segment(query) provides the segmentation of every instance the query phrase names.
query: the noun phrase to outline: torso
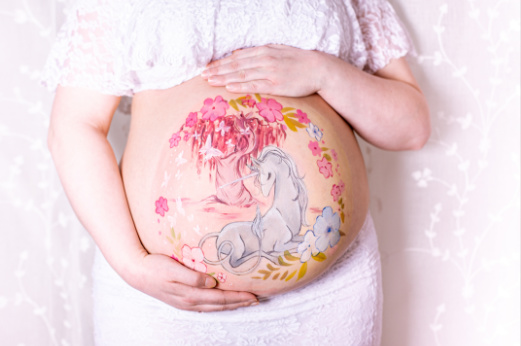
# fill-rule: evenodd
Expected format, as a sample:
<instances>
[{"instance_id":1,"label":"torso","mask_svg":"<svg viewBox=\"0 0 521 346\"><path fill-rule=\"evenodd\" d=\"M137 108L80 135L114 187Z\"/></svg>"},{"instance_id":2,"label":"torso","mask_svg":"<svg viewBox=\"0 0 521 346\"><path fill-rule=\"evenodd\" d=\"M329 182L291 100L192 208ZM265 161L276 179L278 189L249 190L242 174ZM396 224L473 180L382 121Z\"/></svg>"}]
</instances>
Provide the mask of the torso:
<instances>
[{"instance_id":1,"label":"torso","mask_svg":"<svg viewBox=\"0 0 521 346\"><path fill-rule=\"evenodd\" d=\"M189 81L169 89L144 91L136 94L133 98L131 128L121 167L129 205L140 238L147 251L171 256L190 268L211 274L219 281L218 288L247 291L265 296L281 293L306 284L328 269L353 241L362 225L368 209L368 188L363 160L353 132L346 122L317 95L300 98L275 97L267 95L245 95L228 93L224 88L211 87L198 76Z\"/></svg>"}]
</instances>

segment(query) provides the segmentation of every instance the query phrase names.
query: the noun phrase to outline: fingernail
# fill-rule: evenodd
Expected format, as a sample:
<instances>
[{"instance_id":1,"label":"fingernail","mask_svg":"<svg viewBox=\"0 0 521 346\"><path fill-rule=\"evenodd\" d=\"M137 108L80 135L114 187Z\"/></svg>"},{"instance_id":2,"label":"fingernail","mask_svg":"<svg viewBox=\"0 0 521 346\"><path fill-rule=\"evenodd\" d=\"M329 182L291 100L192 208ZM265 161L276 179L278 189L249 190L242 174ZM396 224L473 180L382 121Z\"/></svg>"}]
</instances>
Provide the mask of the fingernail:
<instances>
[{"instance_id":1,"label":"fingernail","mask_svg":"<svg viewBox=\"0 0 521 346\"><path fill-rule=\"evenodd\" d=\"M210 288L212 288L216 286L216 282L215 279L208 277L207 279L206 277L205 283L205 287Z\"/></svg>"},{"instance_id":2,"label":"fingernail","mask_svg":"<svg viewBox=\"0 0 521 346\"><path fill-rule=\"evenodd\" d=\"M208 75L208 70L206 69L202 71L201 76L203 77L207 77Z\"/></svg>"},{"instance_id":3,"label":"fingernail","mask_svg":"<svg viewBox=\"0 0 521 346\"><path fill-rule=\"evenodd\" d=\"M208 79L208 82L212 84L217 82L216 77L212 76L211 75Z\"/></svg>"},{"instance_id":4,"label":"fingernail","mask_svg":"<svg viewBox=\"0 0 521 346\"><path fill-rule=\"evenodd\" d=\"M259 305L259 302L257 301L252 301L250 302L249 302L248 306L254 306Z\"/></svg>"}]
</instances>

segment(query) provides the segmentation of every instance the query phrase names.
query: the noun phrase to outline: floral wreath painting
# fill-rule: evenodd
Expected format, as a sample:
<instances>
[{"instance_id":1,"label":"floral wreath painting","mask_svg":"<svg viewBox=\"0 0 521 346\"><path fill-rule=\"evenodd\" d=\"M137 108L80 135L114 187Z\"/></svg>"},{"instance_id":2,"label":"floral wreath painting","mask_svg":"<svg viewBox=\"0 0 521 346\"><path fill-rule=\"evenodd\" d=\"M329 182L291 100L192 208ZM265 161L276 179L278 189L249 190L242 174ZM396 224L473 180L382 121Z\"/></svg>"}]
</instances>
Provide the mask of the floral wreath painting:
<instances>
[{"instance_id":1,"label":"floral wreath painting","mask_svg":"<svg viewBox=\"0 0 521 346\"><path fill-rule=\"evenodd\" d=\"M168 202L175 202L178 210L182 201L165 194L157 196L154 207L159 223L164 218L171 221L170 233L166 237L173 246L173 258L192 269L213 275L221 282L225 282L227 274L240 275L251 274L253 279L290 281L301 279L306 273L309 260L321 262L327 259L329 249L333 248L345 234L341 231L341 224L345 222L345 206L343 200L345 185L342 179L336 150L325 146L323 130L314 125L303 110L284 106L274 99L254 94L227 100L220 96L205 99L202 108L198 111L189 112L182 126L172 134L165 145L174 150L182 146L189 149L198 175L207 174L215 189L204 199L204 203L252 209L251 218L239 221L235 218L213 232L208 232L195 244L184 244L180 232L176 232ZM308 209L308 192L294 158L282 148L288 134L306 131L309 142L305 151L316 164L317 173L330 185L331 204L316 208L317 215L312 226L305 221ZM261 195L270 201L261 212L259 199L255 195ZM179 165L187 161L181 152L175 160ZM221 268L223 272L208 272L208 267ZM254 185L246 185L245 181L253 181ZM205 253L210 246L212 253ZM251 186L258 190L254 194Z\"/></svg>"}]
</instances>

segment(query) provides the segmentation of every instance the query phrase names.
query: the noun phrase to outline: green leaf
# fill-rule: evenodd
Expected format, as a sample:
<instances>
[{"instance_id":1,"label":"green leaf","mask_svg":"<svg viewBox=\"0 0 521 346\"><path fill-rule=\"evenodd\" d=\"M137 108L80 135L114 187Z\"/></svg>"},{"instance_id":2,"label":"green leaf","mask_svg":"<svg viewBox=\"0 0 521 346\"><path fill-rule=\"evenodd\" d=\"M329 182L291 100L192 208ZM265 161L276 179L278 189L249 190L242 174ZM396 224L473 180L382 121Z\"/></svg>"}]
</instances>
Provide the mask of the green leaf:
<instances>
[{"instance_id":1,"label":"green leaf","mask_svg":"<svg viewBox=\"0 0 521 346\"><path fill-rule=\"evenodd\" d=\"M321 147L321 150L323 151L327 151L330 149L326 147Z\"/></svg>"},{"instance_id":2,"label":"green leaf","mask_svg":"<svg viewBox=\"0 0 521 346\"><path fill-rule=\"evenodd\" d=\"M306 274L307 270L307 262L304 262L301 267L298 274L297 281L300 279Z\"/></svg>"},{"instance_id":3,"label":"green leaf","mask_svg":"<svg viewBox=\"0 0 521 346\"><path fill-rule=\"evenodd\" d=\"M235 99L234 101L233 99L229 101L229 103L235 110L239 111L239 109L235 101Z\"/></svg>"},{"instance_id":4,"label":"green leaf","mask_svg":"<svg viewBox=\"0 0 521 346\"><path fill-rule=\"evenodd\" d=\"M284 258L285 256L286 260L291 261L296 261L300 259L290 254L291 253L287 250L285 250L284 254Z\"/></svg>"},{"instance_id":5,"label":"green leaf","mask_svg":"<svg viewBox=\"0 0 521 346\"><path fill-rule=\"evenodd\" d=\"M213 273L208 273L208 275L213 276L215 275L215 272L211 272Z\"/></svg>"},{"instance_id":6,"label":"green leaf","mask_svg":"<svg viewBox=\"0 0 521 346\"><path fill-rule=\"evenodd\" d=\"M290 280L297 272L296 270L292 272L285 280L286 282Z\"/></svg>"},{"instance_id":7,"label":"green leaf","mask_svg":"<svg viewBox=\"0 0 521 346\"><path fill-rule=\"evenodd\" d=\"M339 205L342 205L343 204L343 200L341 197L338 202Z\"/></svg>"},{"instance_id":8,"label":"green leaf","mask_svg":"<svg viewBox=\"0 0 521 346\"><path fill-rule=\"evenodd\" d=\"M346 222L343 220L345 220L345 216L344 212L341 212L340 216L341 218L342 223Z\"/></svg>"},{"instance_id":9,"label":"green leaf","mask_svg":"<svg viewBox=\"0 0 521 346\"><path fill-rule=\"evenodd\" d=\"M171 238L167 236L167 240L171 243L173 244L174 243L172 239Z\"/></svg>"},{"instance_id":10,"label":"green leaf","mask_svg":"<svg viewBox=\"0 0 521 346\"><path fill-rule=\"evenodd\" d=\"M284 113L290 111L295 110L295 108L289 107L286 107L282 108L281 112Z\"/></svg>"},{"instance_id":11,"label":"green leaf","mask_svg":"<svg viewBox=\"0 0 521 346\"><path fill-rule=\"evenodd\" d=\"M289 264L283 261L282 256L279 256L278 259L278 263L283 266L291 266L291 264Z\"/></svg>"},{"instance_id":12,"label":"green leaf","mask_svg":"<svg viewBox=\"0 0 521 346\"><path fill-rule=\"evenodd\" d=\"M326 158L327 161L331 161L331 156L327 154L324 154L323 157Z\"/></svg>"},{"instance_id":13,"label":"green leaf","mask_svg":"<svg viewBox=\"0 0 521 346\"><path fill-rule=\"evenodd\" d=\"M263 101L262 100L261 96L259 95L261 94L256 93L254 94L258 101L259 102Z\"/></svg>"},{"instance_id":14,"label":"green leaf","mask_svg":"<svg viewBox=\"0 0 521 346\"><path fill-rule=\"evenodd\" d=\"M171 227L170 231L171 229L171 234L174 240L175 238L176 240L176 235L173 227Z\"/></svg>"},{"instance_id":15,"label":"green leaf","mask_svg":"<svg viewBox=\"0 0 521 346\"><path fill-rule=\"evenodd\" d=\"M268 269L272 271L275 271L280 269L281 268L276 268L271 265L272 264L268 263L267 266Z\"/></svg>"},{"instance_id":16,"label":"green leaf","mask_svg":"<svg viewBox=\"0 0 521 346\"><path fill-rule=\"evenodd\" d=\"M325 260L327 258L325 254L321 252L319 252L316 256L312 256L313 259L319 262L321 262Z\"/></svg>"}]
</instances>

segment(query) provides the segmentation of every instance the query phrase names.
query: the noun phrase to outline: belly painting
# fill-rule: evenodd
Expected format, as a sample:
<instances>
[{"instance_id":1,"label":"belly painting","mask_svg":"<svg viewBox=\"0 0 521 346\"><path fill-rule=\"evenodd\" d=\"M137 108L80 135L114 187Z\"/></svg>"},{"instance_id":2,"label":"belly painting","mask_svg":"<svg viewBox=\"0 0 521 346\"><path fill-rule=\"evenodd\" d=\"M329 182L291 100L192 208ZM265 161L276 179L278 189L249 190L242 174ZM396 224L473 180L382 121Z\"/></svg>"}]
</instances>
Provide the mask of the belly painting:
<instances>
[{"instance_id":1,"label":"belly painting","mask_svg":"<svg viewBox=\"0 0 521 346\"><path fill-rule=\"evenodd\" d=\"M167 254L187 267L216 277L220 289L243 290L266 296L288 291L309 282L326 270L345 250L357 234L367 210L367 185L361 156L352 132L348 125L318 96L300 99L254 94L243 95L227 93L223 88L213 88L193 80L174 88L136 96L133 103L133 117L127 148L121 166L130 207L141 240L149 252Z\"/></svg>"}]
</instances>

